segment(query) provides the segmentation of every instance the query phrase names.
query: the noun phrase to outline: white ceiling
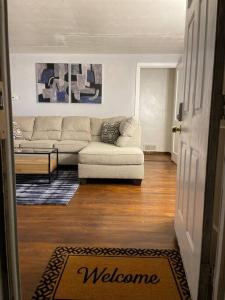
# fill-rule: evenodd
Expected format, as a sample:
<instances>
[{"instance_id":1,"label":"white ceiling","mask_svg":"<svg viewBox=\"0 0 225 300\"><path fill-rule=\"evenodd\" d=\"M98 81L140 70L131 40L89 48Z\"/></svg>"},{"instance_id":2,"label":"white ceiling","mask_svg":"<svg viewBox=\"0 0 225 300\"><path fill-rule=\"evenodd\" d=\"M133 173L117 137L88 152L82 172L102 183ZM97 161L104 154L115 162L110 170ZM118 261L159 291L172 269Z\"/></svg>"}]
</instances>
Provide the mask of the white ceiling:
<instances>
[{"instance_id":1,"label":"white ceiling","mask_svg":"<svg viewBox=\"0 0 225 300\"><path fill-rule=\"evenodd\" d=\"M10 48L11 52L75 53L181 53L183 48L185 13L186 0L8 0L9 22L9 30Z\"/></svg>"}]
</instances>

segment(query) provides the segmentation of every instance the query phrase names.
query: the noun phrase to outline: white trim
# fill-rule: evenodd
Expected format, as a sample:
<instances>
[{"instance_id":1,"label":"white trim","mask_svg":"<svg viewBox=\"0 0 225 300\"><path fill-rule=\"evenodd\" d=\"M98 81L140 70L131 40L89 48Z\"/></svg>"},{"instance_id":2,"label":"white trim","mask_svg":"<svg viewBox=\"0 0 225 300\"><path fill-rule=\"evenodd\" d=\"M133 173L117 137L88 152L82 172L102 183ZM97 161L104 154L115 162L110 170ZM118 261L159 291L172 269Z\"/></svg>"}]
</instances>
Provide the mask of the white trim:
<instances>
[{"instance_id":1,"label":"white trim","mask_svg":"<svg viewBox=\"0 0 225 300\"><path fill-rule=\"evenodd\" d=\"M172 68L176 69L178 64L177 62L169 62L171 63L164 62L166 63L137 63L136 76L136 94L134 108L134 116L137 121L139 121L139 114L140 96L140 74L141 68Z\"/></svg>"}]
</instances>

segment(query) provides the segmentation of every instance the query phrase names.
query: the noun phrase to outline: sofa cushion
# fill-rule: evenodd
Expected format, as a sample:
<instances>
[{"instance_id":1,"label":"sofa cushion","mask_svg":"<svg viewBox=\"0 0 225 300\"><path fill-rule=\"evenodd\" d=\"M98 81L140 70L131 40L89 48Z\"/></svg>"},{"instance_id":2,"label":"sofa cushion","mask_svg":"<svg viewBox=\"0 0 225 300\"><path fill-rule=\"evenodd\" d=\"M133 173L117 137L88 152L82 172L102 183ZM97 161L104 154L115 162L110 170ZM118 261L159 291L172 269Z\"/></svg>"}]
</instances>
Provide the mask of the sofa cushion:
<instances>
[{"instance_id":1,"label":"sofa cushion","mask_svg":"<svg viewBox=\"0 0 225 300\"><path fill-rule=\"evenodd\" d=\"M59 165L77 165L78 163L78 154L74 153L75 154L71 153L59 153L58 158Z\"/></svg>"},{"instance_id":2,"label":"sofa cushion","mask_svg":"<svg viewBox=\"0 0 225 300\"><path fill-rule=\"evenodd\" d=\"M76 153L82 149L86 146L88 145L88 141L79 141L69 140L65 140L63 141L55 142L54 147L58 149L59 152L71 153L74 152Z\"/></svg>"},{"instance_id":3,"label":"sofa cushion","mask_svg":"<svg viewBox=\"0 0 225 300\"><path fill-rule=\"evenodd\" d=\"M144 177L144 165L104 165L82 164L78 164L78 170L79 178L111 178L116 179L114 178L123 179L143 179Z\"/></svg>"},{"instance_id":4,"label":"sofa cushion","mask_svg":"<svg viewBox=\"0 0 225 300\"><path fill-rule=\"evenodd\" d=\"M94 142L101 142L101 136L91 136L91 141Z\"/></svg>"},{"instance_id":5,"label":"sofa cushion","mask_svg":"<svg viewBox=\"0 0 225 300\"><path fill-rule=\"evenodd\" d=\"M136 119L135 121L134 117L132 117L121 121L120 124L119 130L121 135L123 136L127 136L129 137L133 136L134 130L135 132L136 124Z\"/></svg>"},{"instance_id":6,"label":"sofa cushion","mask_svg":"<svg viewBox=\"0 0 225 300\"><path fill-rule=\"evenodd\" d=\"M19 117L14 117L13 120L19 125L25 139L27 140L31 140L33 132L35 117L23 117L17 116Z\"/></svg>"},{"instance_id":7,"label":"sofa cushion","mask_svg":"<svg viewBox=\"0 0 225 300\"><path fill-rule=\"evenodd\" d=\"M79 163L83 164L110 165L139 165L144 163L144 157L143 153L141 149L137 147L118 147L114 145L100 142L90 142L86 147L79 152Z\"/></svg>"},{"instance_id":8,"label":"sofa cushion","mask_svg":"<svg viewBox=\"0 0 225 300\"><path fill-rule=\"evenodd\" d=\"M87 117L78 117L74 116L76 117L65 117L63 118L61 140L70 140L85 141L89 141L91 140L90 127L90 119Z\"/></svg>"},{"instance_id":9,"label":"sofa cushion","mask_svg":"<svg viewBox=\"0 0 225 300\"><path fill-rule=\"evenodd\" d=\"M141 147L141 130L140 125L136 124L134 132L132 136L133 137L125 136L120 135L116 142L115 145L119 147Z\"/></svg>"},{"instance_id":10,"label":"sofa cushion","mask_svg":"<svg viewBox=\"0 0 225 300\"><path fill-rule=\"evenodd\" d=\"M95 136L99 136L101 135L101 131L102 125L104 121L104 119L98 118L91 118L91 135Z\"/></svg>"},{"instance_id":11,"label":"sofa cushion","mask_svg":"<svg viewBox=\"0 0 225 300\"><path fill-rule=\"evenodd\" d=\"M102 124L107 121L111 122L115 122L120 121L125 119L125 117L123 116L117 116L119 117L105 118L91 118L90 122L91 126L91 132L92 140L94 139L96 139L92 137L99 136L100 138L101 134Z\"/></svg>"},{"instance_id":12,"label":"sofa cushion","mask_svg":"<svg viewBox=\"0 0 225 300\"><path fill-rule=\"evenodd\" d=\"M22 143L26 142L26 140L22 140L14 139L14 147L16 148L20 147Z\"/></svg>"},{"instance_id":13,"label":"sofa cushion","mask_svg":"<svg viewBox=\"0 0 225 300\"><path fill-rule=\"evenodd\" d=\"M32 136L32 140L60 140L61 136L62 118L63 117L53 117L47 116L49 117L36 117L35 120L34 127L34 131Z\"/></svg>"},{"instance_id":14,"label":"sofa cushion","mask_svg":"<svg viewBox=\"0 0 225 300\"><path fill-rule=\"evenodd\" d=\"M29 141L21 142L20 146L23 148L30 148L35 149L35 148L39 149L52 148L54 147L54 143L56 143L56 141L52 140L39 140L37 141Z\"/></svg>"},{"instance_id":15,"label":"sofa cushion","mask_svg":"<svg viewBox=\"0 0 225 300\"><path fill-rule=\"evenodd\" d=\"M128 136L119 136L115 144L116 146L121 147L126 147L130 139L130 137Z\"/></svg>"}]
</instances>

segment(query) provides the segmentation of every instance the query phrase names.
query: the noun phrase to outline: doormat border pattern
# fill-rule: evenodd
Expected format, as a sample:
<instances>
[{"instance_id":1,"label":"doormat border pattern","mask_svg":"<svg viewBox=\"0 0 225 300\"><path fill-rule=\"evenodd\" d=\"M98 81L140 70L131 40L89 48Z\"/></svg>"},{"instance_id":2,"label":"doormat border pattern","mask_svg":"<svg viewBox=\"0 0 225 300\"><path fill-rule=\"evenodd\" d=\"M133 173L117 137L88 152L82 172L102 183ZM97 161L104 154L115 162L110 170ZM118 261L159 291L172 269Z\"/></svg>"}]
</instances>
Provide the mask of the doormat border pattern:
<instances>
[{"instance_id":1,"label":"doormat border pattern","mask_svg":"<svg viewBox=\"0 0 225 300\"><path fill-rule=\"evenodd\" d=\"M125 248L118 248L78 247L57 247L53 253L50 259L42 277L38 285L32 300L38 300L42 299L51 300L53 295L61 276L66 260L69 255L82 256L117 256L124 257L122 256L137 257L149 257L168 258L170 263L172 266L171 268L175 279L178 284L178 288L183 300L191 300L190 293L181 257L179 251L175 249L147 249Z\"/></svg>"}]
</instances>

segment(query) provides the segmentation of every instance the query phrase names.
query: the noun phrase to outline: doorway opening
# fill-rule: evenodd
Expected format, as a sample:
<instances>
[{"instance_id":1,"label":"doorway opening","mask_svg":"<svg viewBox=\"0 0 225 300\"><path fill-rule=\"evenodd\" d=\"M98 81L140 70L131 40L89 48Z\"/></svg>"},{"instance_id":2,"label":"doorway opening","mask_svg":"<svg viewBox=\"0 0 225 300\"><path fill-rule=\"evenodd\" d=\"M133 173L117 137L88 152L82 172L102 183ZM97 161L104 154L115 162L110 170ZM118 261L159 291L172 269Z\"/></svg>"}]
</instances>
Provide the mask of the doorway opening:
<instances>
[{"instance_id":1,"label":"doorway opening","mask_svg":"<svg viewBox=\"0 0 225 300\"><path fill-rule=\"evenodd\" d=\"M176 119L179 111L179 103L181 100L182 89L181 74L181 61L177 64L170 63L154 64L140 63L137 65L136 84L136 91L135 114L141 125L142 129L142 148L145 154L145 160L165 160L172 161L177 165L177 161L179 142L179 133L172 130L173 126L179 126L179 121Z\"/></svg>"},{"instance_id":2,"label":"doorway opening","mask_svg":"<svg viewBox=\"0 0 225 300\"><path fill-rule=\"evenodd\" d=\"M29 299L39 278L53 249L60 244L76 246L92 246L96 245L100 246L137 247L137 243L141 247L169 247L176 243L171 239L175 237L173 226L176 185L176 166L170 169L165 168L165 163L160 170L159 165L149 161L146 171L145 180L141 188L136 186L131 192L130 186L123 184L114 185L110 183L95 183L81 188L76 196L68 207L31 207L18 207L18 223L19 231L23 294ZM193 170L198 168L198 151L194 151L191 159ZM206 75L211 74L213 66L210 64L205 71ZM172 142L173 148L174 154L177 155L176 142ZM187 70L188 74L193 81L191 87L195 85L192 73ZM202 103L197 103L195 108L199 110ZM197 45L201 49L202 45L196 42L193 47ZM184 183L187 175L184 171L183 181ZM184 148L185 159L188 150ZM197 173L193 171L192 175L197 177ZM205 30L202 22L200 29ZM175 111L172 115L172 122L175 115ZM199 82L204 82L200 76ZM135 105L135 116L137 111L137 107ZM195 9L195 4L193 0L192 5ZM210 32L206 36L211 37ZM183 204L181 208L187 208ZM187 50L187 54L192 56ZM192 63L194 67L194 58Z\"/></svg>"},{"instance_id":3,"label":"doorway opening","mask_svg":"<svg viewBox=\"0 0 225 300\"><path fill-rule=\"evenodd\" d=\"M18 221L21 275L23 300L31 298L46 265L48 260L55 248L61 245L71 247L104 247L127 248L164 249L172 249L177 248L174 226L174 222L176 195L176 165L168 160L168 155L158 155L163 161L144 161L145 175L141 186L134 186L128 181L118 181L98 179L81 186L67 206L47 205L36 206L32 205L17 205ZM174 73L170 77L171 85L169 89L174 90L176 63L169 71ZM170 109L171 115L168 135L172 136L171 132L173 105Z\"/></svg>"}]
</instances>

